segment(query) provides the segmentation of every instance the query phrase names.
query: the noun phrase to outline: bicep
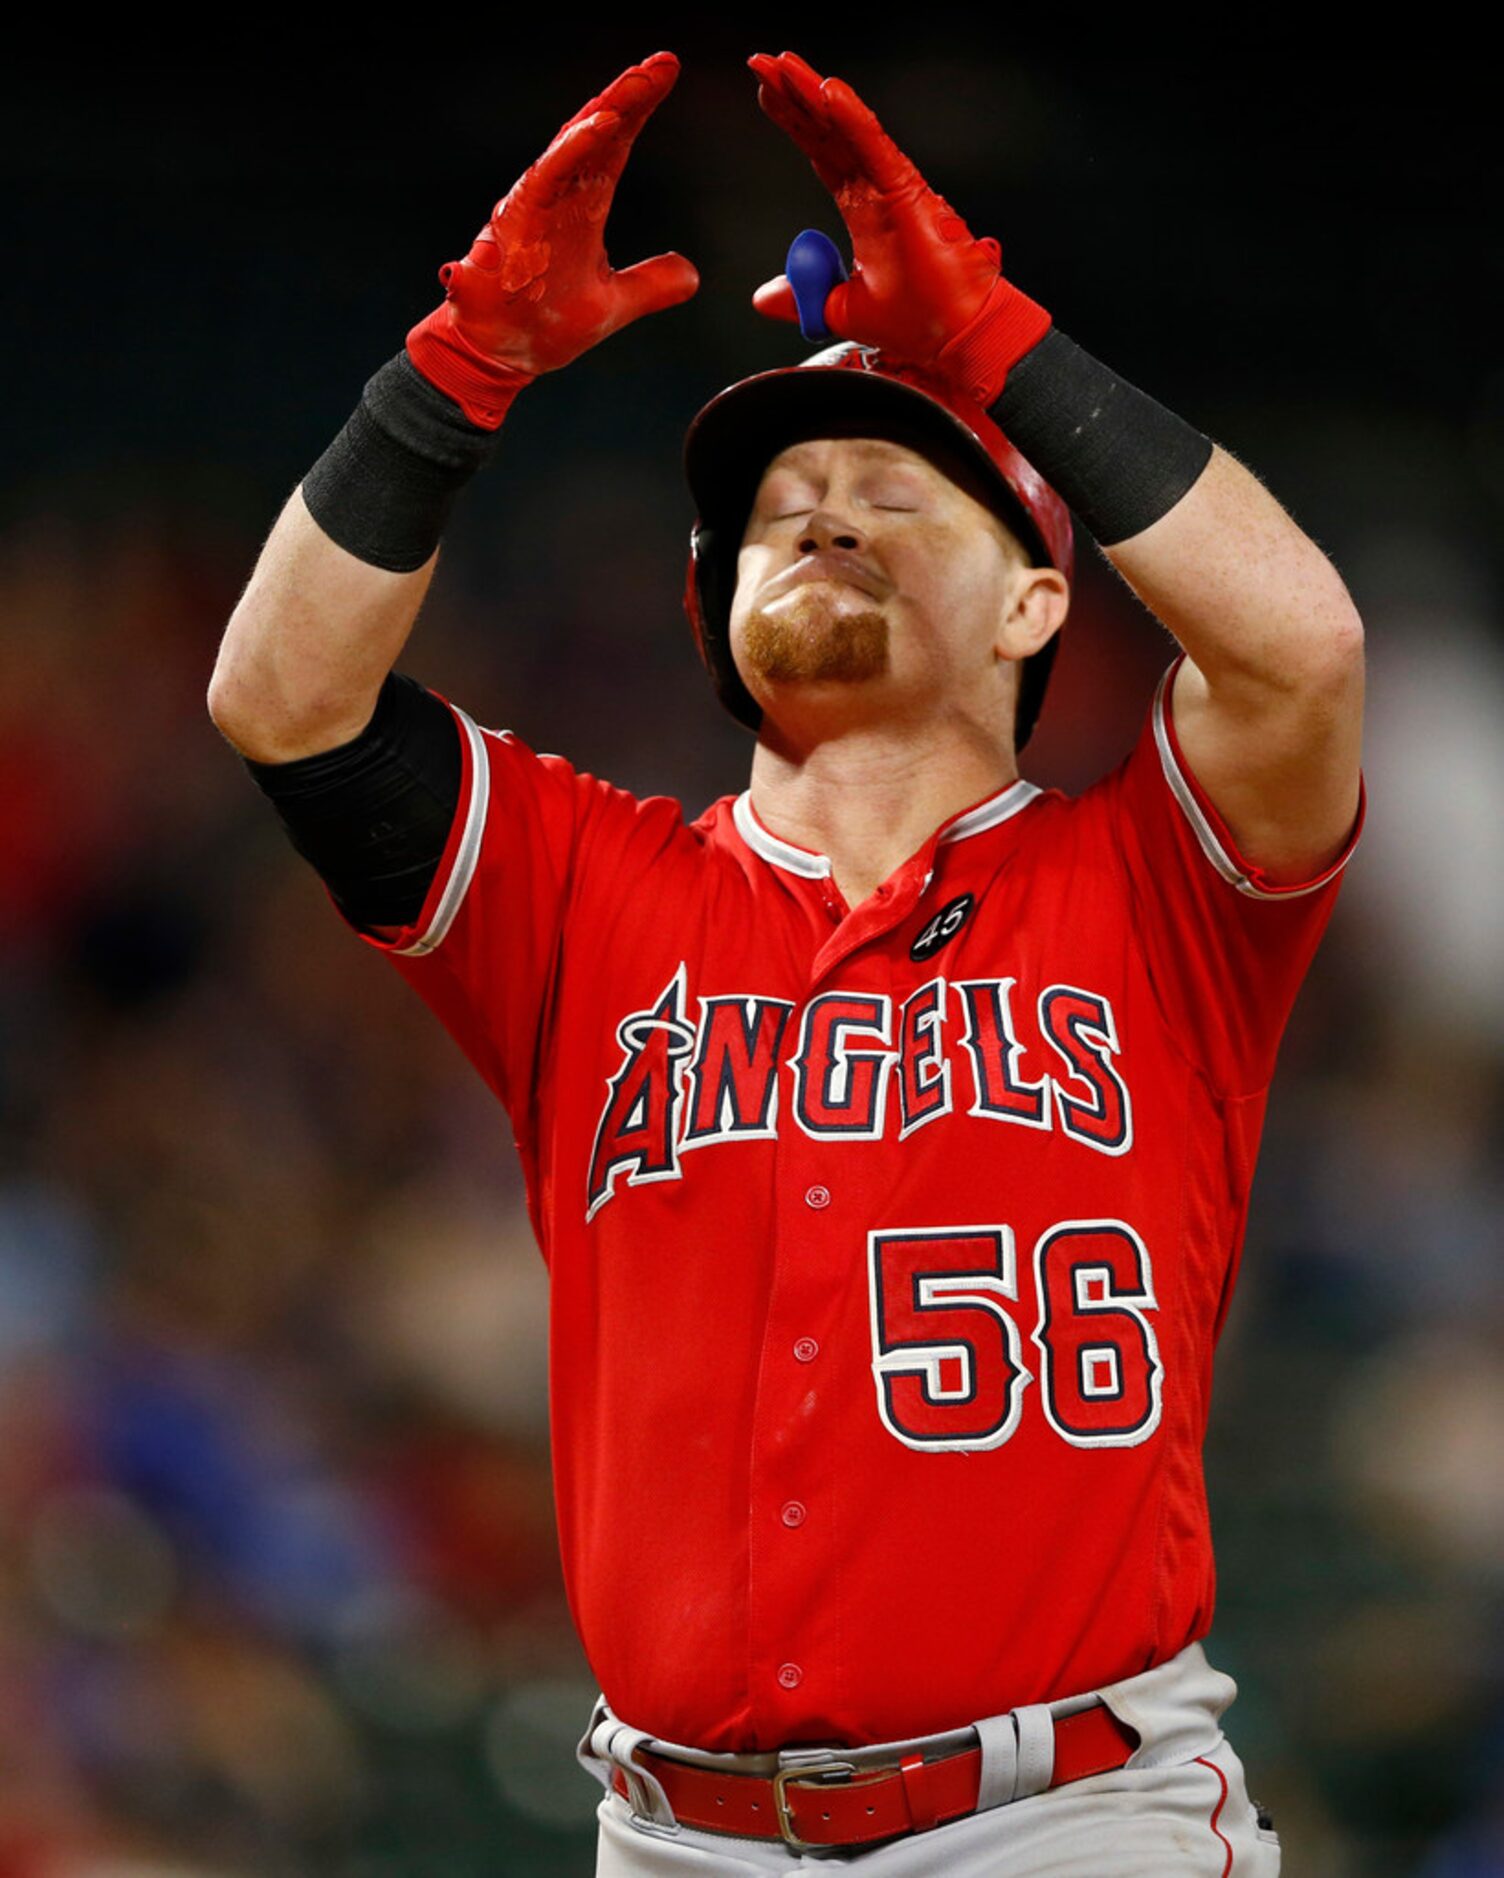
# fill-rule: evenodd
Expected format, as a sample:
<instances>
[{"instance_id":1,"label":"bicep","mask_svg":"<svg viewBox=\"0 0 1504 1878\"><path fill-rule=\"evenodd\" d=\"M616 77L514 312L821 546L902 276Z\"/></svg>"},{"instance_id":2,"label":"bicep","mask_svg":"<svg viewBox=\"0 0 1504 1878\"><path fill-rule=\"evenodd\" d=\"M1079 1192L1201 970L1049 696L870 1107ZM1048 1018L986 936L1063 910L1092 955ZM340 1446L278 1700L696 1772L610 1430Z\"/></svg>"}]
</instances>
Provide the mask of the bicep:
<instances>
[{"instance_id":1,"label":"bicep","mask_svg":"<svg viewBox=\"0 0 1504 1878\"><path fill-rule=\"evenodd\" d=\"M1344 840L1299 871L1292 861L1272 867L1245 843L1190 763L1181 736L1177 684L1189 662L1182 654L1163 675L1140 739L1103 794L1111 807L1114 844L1126 874L1132 909L1130 925L1162 1014L1181 1051L1225 1097L1243 1097L1267 1087L1288 1013L1335 904L1345 868L1362 826L1362 788Z\"/></svg>"},{"instance_id":2,"label":"bicep","mask_svg":"<svg viewBox=\"0 0 1504 1878\"><path fill-rule=\"evenodd\" d=\"M1180 753L1235 838L1239 849L1273 883L1304 881L1316 875L1342 851L1359 810L1363 681L1362 630L1355 624L1323 671L1286 687L1227 679L1215 688L1189 656L1180 663L1170 703Z\"/></svg>"},{"instance_id":3,"label":"bicep","mask_svg":"<svg viewBox=\"0 0 1504 1878\"><path fill-rule=\"evenodd\" d=\"M1111 562L1188 655L1176 675L1172 714L1182 756L1248 861L1275 884L1308 878L1339 852L1358 811L1363 670L1361 621L1336 567L1250 472L1219 448L1198 480L1176 506L1136 537L1107 549Z\"/></svg>"}]
</instances>

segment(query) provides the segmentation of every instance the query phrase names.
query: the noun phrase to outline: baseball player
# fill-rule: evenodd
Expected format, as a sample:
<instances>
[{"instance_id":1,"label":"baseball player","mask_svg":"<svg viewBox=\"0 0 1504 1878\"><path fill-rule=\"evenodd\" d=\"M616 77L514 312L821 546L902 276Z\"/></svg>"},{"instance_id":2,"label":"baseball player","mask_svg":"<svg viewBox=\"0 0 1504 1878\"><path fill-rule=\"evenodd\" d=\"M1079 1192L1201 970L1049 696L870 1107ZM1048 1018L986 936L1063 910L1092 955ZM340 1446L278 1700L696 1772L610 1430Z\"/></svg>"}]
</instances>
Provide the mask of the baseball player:
<instances>
[{"instance_id":1,"label":"baseball player","mask_svg":"<svg viewBox=\"0 0 1504 1878\"><path fill-rule=\"evenodd\" d=\"M805 246L755 300L828 345L802 364L756 375L714 398L692 425L685 460L698 511L686 599L718 695L756 735L749 785L698 815L610 786L394 670L430 576L449 503L493 449L513 398L631 320L688 299L698 277L678 254L611 270L601 228L630 146L677 76L664 52L627 71L572 119L506 198L279 519L224 637L209 706L350 923L445 1023L509 1115L552 1288L552 1422L559 1535L570 1603L601 1694L579 1752L600 1783L601 1874L780 1873L834 1859L871 1874L1273 1874L1280 1848L1219 1725L1235 1688L1204 1656L1214 1578L1201 1460L1213 1358L1238 1266L1256 1148L1279 1037L1361 826L1362 630L1338 574L1247 470L1068 339L922 178L851 89L788 53L751 59L764 112L811 157L851 236L849 279ZM1072 512L1180 644L1127 759L1075 799L1018 774L1069 599Z\"/></svg>"}]
</instances>

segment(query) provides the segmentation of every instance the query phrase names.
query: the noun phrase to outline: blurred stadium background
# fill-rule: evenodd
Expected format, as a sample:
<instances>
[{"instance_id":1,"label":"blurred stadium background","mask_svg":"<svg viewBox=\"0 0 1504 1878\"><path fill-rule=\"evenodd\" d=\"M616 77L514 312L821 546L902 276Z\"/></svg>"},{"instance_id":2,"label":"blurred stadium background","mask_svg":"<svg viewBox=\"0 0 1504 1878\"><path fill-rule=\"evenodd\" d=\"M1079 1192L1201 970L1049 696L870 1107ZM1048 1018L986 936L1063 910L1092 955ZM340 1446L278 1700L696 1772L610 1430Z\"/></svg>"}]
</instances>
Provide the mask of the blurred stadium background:
<instances>
[{"instance_id":1,"label":"blurred stadium background","mask_svg":"<svg viewBox=\"0 0 1504 1878\"><path fill-rule=\"evenodd\" d=\"M799 226L839 227L805 163L757 113L743 61L765 38L651 28L524 58L502 37L447 66L328 62L279 77L145 63L7 71L0 81L6 410L0 465L0 1874L5 1878L454 1878L593 1870L593 1786L571 1759L593 1692L560 1591L548 1478L543 1285L502 1115L432 1018L348 931L205 714L204 695L221 628L275 511L436 291L434 275L563 120L625 64L667 42L687 69L629 164L609 233L617 264L677 246L703 271L696 301L635 327L518 401L493 470L467 495L403 667L497 724L635 790L704 804L742 786L749 744L712 703L678 611L689 512L677 469L684 424L721 383L802 351L748 305ZM1504 940L1497 833L1504 767L1499 525L1504 499L1504 383L1493 105L1463 62L1311 63L1282 35L1232 45L1220 61L1076 58L1062 29L1032 54L1007 33L945 30L899 58L825 29L765 36L851 78L937 185L1071 334L1250 462L1343 568L1370 628L1369 828L1289 1034L1270 1112L1240 1293L1223 1347L1208 1463L1223 1590L1211 1651L1242 1683L1230 1728L1299 1878L1475 1878L1504 1871ZM1090 550L1029 776L1076 789L1127 750L1170 647Z\"/></svg>"}]
</instances>

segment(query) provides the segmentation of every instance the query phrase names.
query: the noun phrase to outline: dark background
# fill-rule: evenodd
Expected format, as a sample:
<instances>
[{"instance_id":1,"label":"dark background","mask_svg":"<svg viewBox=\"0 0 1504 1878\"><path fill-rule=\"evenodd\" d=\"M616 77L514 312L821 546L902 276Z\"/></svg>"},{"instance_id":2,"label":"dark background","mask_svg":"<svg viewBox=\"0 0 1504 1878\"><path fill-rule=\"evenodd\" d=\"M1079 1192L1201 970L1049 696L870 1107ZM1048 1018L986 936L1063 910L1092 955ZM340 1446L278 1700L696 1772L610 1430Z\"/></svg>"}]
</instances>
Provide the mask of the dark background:
<instances>
[{"instance_id":1,"label":"dark background","mask_svg":"<svg viewBox=\"0 0 1504 1878\"><path fill-rule=\"evenodd\" d=\"M380 1875L590 1871L592 1787L571 1761L593 1690L563 1607L551 1523L541 1339L547 1304L502 1116L434 1022L342 924L203 708L219 634L276 510L437 292L435 276L563 120L625 65L666 43L686 68L630 160L608 231L617 264L676 247L701 268L702 290L527 391L451 528L435 590L401 664L475 714L635 790L678 794L691 812L744 783L750 743L713 704L678 609L690 513L677 468L684 426L721 384L804 350L748 304L800 226L840 227L804 160L756 110L746 54L787 44L852 81L923 170L1070 334L1252 465L1342 568L1370 630L1369 827L1289 1034L1270 1110L1240 1294L1222 1350L1208 1464L1223 1589L1210 1652L1242 1685L1228 1727L1301 1875L1504 1872L1504 1240L1499 1149L1504 1010L1496 803L1503 780L1499 525L1504 492L1496 99L1468 59L1311 60L1302 34L1243 32L1216 60L1078 53L1087 29L978 27L941 13L904 57L852 28L564 33L579 51L524 49L503 29L448 56L351 60L285 37L283 70L123 61L9 70L0 80L0 334L8 367L0 453L0 1103L0 1866L8 1874ZM1077 789L1126 751L1173 646L1086 544L1076 601L1028 776Z\"/></svg>"}]
</instances>

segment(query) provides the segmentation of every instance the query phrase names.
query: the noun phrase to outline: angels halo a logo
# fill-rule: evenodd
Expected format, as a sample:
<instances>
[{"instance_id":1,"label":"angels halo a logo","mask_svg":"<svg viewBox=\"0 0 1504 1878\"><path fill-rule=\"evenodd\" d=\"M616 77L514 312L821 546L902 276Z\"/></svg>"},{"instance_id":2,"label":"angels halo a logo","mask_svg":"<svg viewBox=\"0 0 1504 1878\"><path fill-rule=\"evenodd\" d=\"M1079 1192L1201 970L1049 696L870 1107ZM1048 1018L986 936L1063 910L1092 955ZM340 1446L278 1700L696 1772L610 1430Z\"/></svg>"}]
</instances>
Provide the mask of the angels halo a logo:
<instances>
[{"instance_id":1,"label":"angels halo a logo","mask_svg":"<svg viewBox=\"0 0 1504 1878\"><path fill-rule=\"evenodd\" d=\"M930 958L952 939L964 924L974 907L974 895L965 893L949 902L929 920L910 947L909 956L914 962L922 962Z\"/></svg>"}]
</instances>

